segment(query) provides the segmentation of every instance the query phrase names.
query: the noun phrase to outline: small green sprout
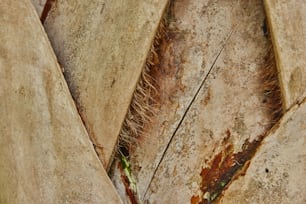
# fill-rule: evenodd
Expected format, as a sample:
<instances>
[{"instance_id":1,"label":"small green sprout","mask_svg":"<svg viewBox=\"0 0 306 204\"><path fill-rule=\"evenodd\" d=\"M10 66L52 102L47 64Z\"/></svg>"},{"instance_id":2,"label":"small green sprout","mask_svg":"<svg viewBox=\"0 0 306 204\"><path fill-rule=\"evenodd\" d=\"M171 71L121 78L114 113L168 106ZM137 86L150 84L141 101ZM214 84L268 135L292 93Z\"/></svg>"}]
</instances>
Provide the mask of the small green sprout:
<instances>
[{"instance_id":1,"label":"small green sprout","mask_svg":"<svg viewBox=\"0 0 306 204\"><path fill-rule=\"evenodd\" d=\"M212 201L216 199L218 195L218 192L214 192L216 193L212 194L211 199L210 197L210 201Z\"/></svg>"},{"instance_id":2,"label":"small green sprout","mask_svg":"<svg viewBox=\"0 0 306 204\"><path fill-rule=\"evenodd\" d=\"M127 159L123 154L121 154L121 158L120 158L123 170L127 178L129 183L129 187L132 191L132 192L136 194L137 193L137 189L136 182L132 175L131 170L131 165Z\"/></svg>"},{"instance_id":3,"label":"small green sprout","mask_svg":"<svg viewBox=\"0 0 306 204\"><path fill-rule=\"evenodd\" d=\"M223 187L227 184L226 183L225 181L221 181L220 184L221 187Z\"/></svg>"}]
</instances>

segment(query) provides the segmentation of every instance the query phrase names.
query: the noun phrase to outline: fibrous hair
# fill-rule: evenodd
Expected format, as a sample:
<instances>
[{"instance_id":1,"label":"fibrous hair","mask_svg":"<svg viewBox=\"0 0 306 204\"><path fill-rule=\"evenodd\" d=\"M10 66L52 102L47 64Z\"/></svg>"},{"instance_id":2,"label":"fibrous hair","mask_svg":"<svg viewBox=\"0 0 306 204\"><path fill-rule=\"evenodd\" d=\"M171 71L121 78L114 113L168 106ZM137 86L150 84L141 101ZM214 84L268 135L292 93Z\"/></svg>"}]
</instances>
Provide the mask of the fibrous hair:
<instances>
[{"instance_id":1,"label":"fibrous hair","mask_svg":"<svg viewBox=\"0 0 306 204\"><path fill-rule=\"evenodd\" d=\"M124 147L129 148L133 144L137 144L139 136L143 134L146 125L152 122L152 117L155 115L157 106L156 97L158 96L157 85L156 81L152 73L152 69L158 66L160 62L159 55L159 46L162 40L166 33L165 20L163 19L160 24L158 28L154 39L152 44L143 69L142 70L139 80L137 84L128 110L120 132L119 137L119 147Z\"/></svg>"}]
</instances>

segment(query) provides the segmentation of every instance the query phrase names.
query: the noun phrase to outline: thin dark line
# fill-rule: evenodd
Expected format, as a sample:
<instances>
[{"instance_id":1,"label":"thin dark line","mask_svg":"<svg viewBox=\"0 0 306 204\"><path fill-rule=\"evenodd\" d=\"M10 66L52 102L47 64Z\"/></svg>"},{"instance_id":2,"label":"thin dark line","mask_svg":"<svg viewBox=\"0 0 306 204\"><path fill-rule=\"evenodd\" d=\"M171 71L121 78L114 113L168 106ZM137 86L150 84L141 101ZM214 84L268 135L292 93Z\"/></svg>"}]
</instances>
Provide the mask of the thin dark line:
<instances>
[{"instance_id":1,"label":"thin dark line","mask_svg":"<svg viewBox=\"0 0 306 204\"><path fill-rule=\"evenodd\" d=\"M144 194L143 199L144 199L153 180L160 165L163 160L168 149L173 139L184 120L186 116L189 111L195 100L199 94L207 79L215 65L226 44L230 38L234 30L235 29L232 29L229 35L225 41L225 42L215 58L208 72L202 81L194 96L190 102L177 126L172 135L165 149L164 150L160 160L159 161L155 169L148 185Z\"/></svg>"}]
</instances>

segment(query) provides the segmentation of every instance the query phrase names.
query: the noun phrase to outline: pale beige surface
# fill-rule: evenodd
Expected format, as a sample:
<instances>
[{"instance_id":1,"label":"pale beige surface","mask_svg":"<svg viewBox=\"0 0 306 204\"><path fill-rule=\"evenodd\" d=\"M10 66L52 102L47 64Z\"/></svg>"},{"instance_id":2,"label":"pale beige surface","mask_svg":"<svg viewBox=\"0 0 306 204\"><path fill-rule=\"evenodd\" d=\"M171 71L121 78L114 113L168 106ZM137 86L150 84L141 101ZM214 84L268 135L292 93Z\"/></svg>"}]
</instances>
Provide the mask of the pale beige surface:
<instances>
[{"instance_id":1,"label":"pale beige surface","mask_svg":"<svg viewBox=\"0 0 306 204\"><path fill-rule=\"evenodd\" d=\"M1 100L0 107L0 114L1 118L0 129L0 203L19 204L36 204L89 203L121 203L105 171L97 157L76 109L48 40L32 5L29 0L2 0L0 6L0 96Z\"/></svg>"},{"instance_id":2,"label":"pale beige surface","mask_svg":"<svg viewBox=\"0 0 306 204\"><path fill-rule=\"evenodd\" d=\"M265 57L267 54L269 44L262 31L262 25L264 17L263 7L260 0L250 1L240 0L232 4L224 3L229 1L217 1L209 6L210 9L218 11L220 7L224 9L223 13L228 16L224 20L225 24L229 25L233 24L237 26L226 43L212 70L195 100L180 126L175 134L144 198L145 200L149 200L150 204L167 203L174 203L181 204L190 203L190 200L193 195L199 195L201 180L200 174L203 167L209 166L209 161L225 147L222 143L223 139L227 137L227 132L230 132L229 142L233 144L235 153L240 151L242 146L246 139L251 141L266 131L269 123L265 105L262 101L263 99L263 90L261 87L260 72L263 67ZM216 27L210 29L205 32L218 33L221 31ZM193 5L190 10L194 12L196 4ZM213 18L213 13L206 14ZM194 67L188 65L189 71ZM201 22L205 26L205 20Z\"/></svg>"},{"instance_id":3,"label":"pale beige surface","mask_svg":"<svg viewBox=\"0 0 306 204\"><path fill-rule=\"evenodd\" d=\"M284 103L284 109L288 109L298 101L302 100L306 95L306 60L305 56L306 50L306 0L300 0L291 1L283 0L265 0L264 2L272 38L274 49L277 59L277 63L281 85Z\"/></svg>"},{"instance_id":4,"label":"pale beige surface","mask_svg":"<svg viewBox=\"0 0 306 204\"><path fill-rule=\"evenodd\" d=\"M183 0L174 2L174 11L177 22L171 25L171 29L175 30L175 36L166 47L161 88L161 93L166 98L161 105L161 111L155 119L155 123L147 129L147 133L142 139L139 147L130 155L133 173L136 177L140 196L144 200L151 204L168 203L190 203L190 198L194 195L201 195L200 189L201 181L200 175L202 168L207 166L212 158L224 147L221 142L226 136L227 129L231 132L230 143L234 144L235 152L239 151L246 139L252 140L269 129L270 119L267 113L267 108L263 102L263 90L260 73L263 67L264 60L269 51L270 43L264 35L263 24L265 16L262 1L195 1ZM253 160L245 178L241 177L238 181L231 183L221 203L305 203L305 140L305 103L300 107L296 106L286 114L279 125L280 129L275 129L267 138ZM301 72L291 77L291 90L282 90L291 92L287 97L287 103L292 95L302 101L305 73L303 65ZM188 112L186 110L193 96L223 45L225 45L216 63ZM120 178L117 172L113 178L115 185L121 188L121 196L125 196L123 187L119 184ZM160 160L162 161L154 176L150 187L149 183ZM162 155L172 135L174 135L165 154ZM299 60L303 61L304 55L301 51ZM288 34L287 39L291 38L296 34ZM281 49L290 56L285 47ZM288 85L286 81L281 78L281 82ZM230 38L226 41L231 32L233 32ZM295 103L292 99L291 105Z\"/></svg>"},{"instance_id":5,"label":"pale beige surface","mask_svg":"<svg viewBox=\"0 0 306 204\"><path fill-rule=\"evenodd\" d=\"M262 29L264 14L261 1L189 1L174 1L174 17L176 21L172 26L175 37L167 45L162 70L163 75L161 95L165 95L160 112L155 119L156 123L150 128L139 146L131 155L131 161L133 172L137 179L140 197L152 203L189 203L191 196L197 194L199 190L201 168L206 165L205 159L209 160L224 147L219 145L225 136L228 129L231 133L231 140L234 144L235 151L239 150L245 139L253 139L264 132L269 125L269 119L267 115L267 109L262 102L263 91L260 87L260 74L269 45L268 41L264 36ZM162 158L162 161L145 196L144 196L158 163ZM173 133L174 137L165 155L162 155ZM198 95L192 100L202 81L205 81ZM205 77L212 66L212 70L207 79ZM186 110L190 104L190 110ZM213 62L217 58L216 64Z\"/></svg>"},{"instance_id":6,"label":"pale beige surface","mask_svg":"<svg viewBox=\"0 0 306 204\"><path fill-rule=\"evenodd\" d=\"M187 109L192 102L193 98L203 82L215 60L226 43L230 35L234 32L237 21L233 16L240 14L240 9L239 2L221 1L175 1L172 9L174 21L170 25L170 32L174 37L167 43L163 57L160 80L161 104L161 108L151 127L147 129L147 132L136 151L131 153L131 161L134 173L137 179L140 197L143 198L155 170L172 136L175 132Z\"/></svg>"},{"instance_id":7,"label":"pale beige surface","mask_svg":"<svg viewBox=\"0 0 306 204\"><path fill-rule=\"evenodd\" d=\"M167 0L154 0L150 1L136 0L131 0L127 1L117 0L108 1L104 0L89 1L77 0L59 0L49 14L45 22L45 28L58 58L65 71L64 73L73 96L77 103L78 108L93 141L98 146L97 150L105 167L107 167L117 140L118 135L136 85L153 39L157 27L167 2Z\"/></svg>"},{"instance_id":8,"label":"pale beige surface","mask_svg":"<svg viewBox=\"0 0 306 204\"><path fill-rule=\"evenodd\" d=\"M251 162L245 176L241 177L230 185L229 189L227 189L220 203L233 204L242 203L240 204L257 203L302 204L306 203L306 180L305 182L306 169L306 100L302 105L296 105L286 113L277 126L277 128L273 129L267 137Z\"/></svg>"},{"instance_id":9,"label":"pale beige surface","mask_svg":"<svg viewBox=\"0 0 306 204\"><path fill-rule=\"evenodd\" d=\"M41 16L43 9L47 0L31 0L32 4L33 4L38 15L39 16Z\"/></svg>"}]
</instances>

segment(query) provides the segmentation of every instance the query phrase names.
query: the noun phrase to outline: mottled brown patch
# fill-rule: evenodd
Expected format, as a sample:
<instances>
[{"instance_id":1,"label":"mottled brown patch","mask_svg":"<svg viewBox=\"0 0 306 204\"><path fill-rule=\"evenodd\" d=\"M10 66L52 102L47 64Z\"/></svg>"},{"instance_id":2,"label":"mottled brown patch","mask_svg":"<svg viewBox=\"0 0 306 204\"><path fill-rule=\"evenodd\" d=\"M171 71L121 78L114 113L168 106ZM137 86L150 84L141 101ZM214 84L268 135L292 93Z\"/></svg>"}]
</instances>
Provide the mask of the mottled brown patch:
<instances>
[{"instance_id":1,"label":"mottled brown patch","mask_svg":"<svg viewBox=\"0 0 306 204\"><path fill-rule=\"evenodd\" d=\"M192 196L191 199L191 204L196 204L200 202L200 198L197 194L197 196Z\"/></svg>"},{"instance_id":2,"label":"mottled brown patch","mask_svg":"<svg viewBox=\"0 0 306 204\"><path fill-rule=\"evenodd\" d=\"M215 156L209 163L209 167L203 168L200 174L202 178L202 183L201 190L203 193L203 195L209 195L208 198L201 200L197 201L197 203L202 204L207 204L217 200L222 193L227 187L230 182L242 175L244 175L249 165L249 161L255 153L263 138L263 136L259 136L257 140L250 142L246 140L242 148L242 152L234 153L233 146L234 145L229 143L230 133L229 129L225 132L226 136L222 144L227 144L224 149ZM195 201L195 195L191 198Z\"/></svg>"},{"instance_id":3,"label":"mottled brown patch","mask_svg":"<svg viewBox=\"0 0 306 204\"><path fill-rule=\"evenodd\" d=\"M126 192L131 202L131 204L137 204L139 203L138 200L133 192L130 188L130 184L128 178L125 174L121 163L119 161L118 164L118 169L120 170L121 176L122 181L125 187Z\"/></svg>"},{"instance_id":4,"label":"mottled brown patch","mask_svg":"<svg viewBox=\"0 0 306 204\"><path fill-rule=\"evenodd\" d=\"M201 102L205 107L209 102L211 98L211 88L209 87L207 91L207 95L206 93L205 97Z\"/></svg>"}]
</instances>

